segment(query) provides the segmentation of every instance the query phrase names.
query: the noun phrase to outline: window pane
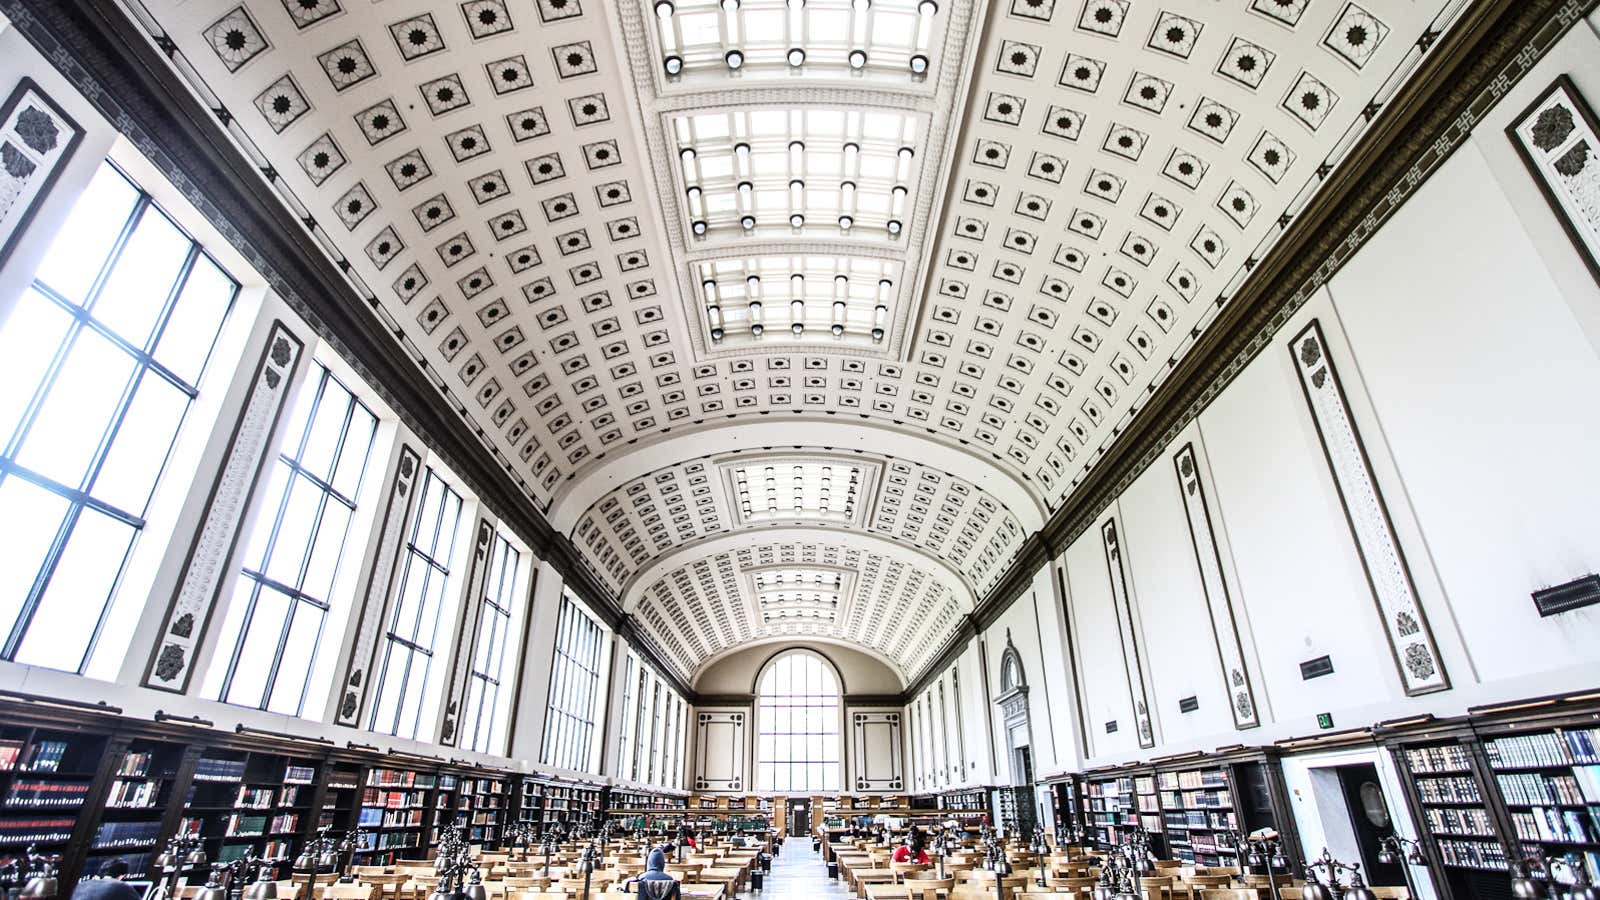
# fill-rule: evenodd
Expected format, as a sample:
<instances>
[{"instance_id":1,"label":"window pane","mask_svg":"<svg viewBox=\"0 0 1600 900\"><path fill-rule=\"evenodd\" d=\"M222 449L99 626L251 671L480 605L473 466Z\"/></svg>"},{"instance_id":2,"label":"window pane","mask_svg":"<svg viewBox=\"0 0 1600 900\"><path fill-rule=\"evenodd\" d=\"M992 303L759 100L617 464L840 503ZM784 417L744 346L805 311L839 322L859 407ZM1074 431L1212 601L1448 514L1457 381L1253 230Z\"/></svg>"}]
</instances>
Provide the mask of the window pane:
<instances>
[{"instance_id":1,"label":"window pane","mask_svg":"<svg viewBox=\"0 0 1600 900\"><path fill-rule=\"evenodd\" d=\"M132 526L92 509L82 509L67 544L54 569L50 582L35 611L26 635L14 661L76 671L81 665L135 533Z\"/></svg>"},{"instance_id":2,"label":"window pane","mask_svg":"<svg viewBox=\"0 0 1600 900\"><path fill-rule=\"evenodd\" d=\"M223 698L224 679L231 670L233 653L237 645L249 606L250 597L256 582L252 579L241 576L235 579L231 597L227 600L226 611L218 636L218 649L216 657L208 669L203 689L204 696Z\"/></svg>"},{"instance_id":3,"label":"window pane","mask_svg":"<svg viewBox=\"0 0 1600 900\"><path fill-rule=\"evenodd\" d=\"M368 458L376 426L376 418L364 407L358 404L353 411L332 483L335 489L346 497L354 499L357 495Z\"/></svg>"},{"instance_id":4,"label":"window pane","mask_svg":"<svg viewBox=\"0 0 1600 900\"><path fill-rule=\"evenodd\" d=\"M112 166L102 166L78 201L64 226L57 234L35 277L69 300L79 304L83 303L94 280L100 272L99 262L108 256L127 222L138 199L138 191Z\"/></svg>"},{"instance_id":5,"label":"window pane","mask_svg":"<svg viewBox=\"0 0 1600 900\"><path fill-rule=\"evenodd\" d=\"M91 491L96 498L131 513L142 515L166 460L189 402L189 396L160 376L148 371L142 376Z\"/></svg>"},{"instance_id":6,"label":"window pane","mask_svg":"<svg viewBox=\"0 0 1600 900\"><path fill-rule=\"evenodd\" d=\"M71 316L57 304L34 290L24 294L0 328L0 384L7 386L0 393L0 449L8 443L58 350L71 324Z\"/></svg>"},{"instance_id":7,"label":"window pane","mask_svg":"<svg viewBox=\"0 0 1600 900\"><path fill-rule=\"evenodd\" d=\"M0 566L0 630L0 641L9 633L31 590L34 582L69 507L68 500L21 478L13 476L0 481L0 546L5 547L5 564Z\"/></svg>"},{"instance_id":8,"label":"window pane","mask_svg":"<svg viewBox=\"0 0 1600 900\"><path fill-rule=\"evenodd\" d=\"M268 706L269 710L290 715L302 714L301 702L317 648L319 635L325 615L324 611L308 603L298 601L295 605L289 636L278 664Z\"/></svg>"},{"instance_id":9,"label":"window pane","mask_svg":"<svg viewBox=\"0 0 1600 900\"><path fill-rule=\"evenodd\" d=\"M166 217L153 207L147 207L133 233L116 260L110 276L90 307L93 316L132 345L142 348L146 346L174 288L179 274L188 257L192 242Z\"/></svg>"},{"instance_id":10,"label":"window pane","mask_svg":"<svg viewBox=\"0 0 1600 900\"><path fill-rule=\"evenodd\" d=\"M280 460L272 468L268 476L265 489L261 495L263 500L257 512L254 523L250 530L249 543L243 561L243 566L259 571L264 570L266 553L275 533L274 529L293 475L289 466Z\"/></svg>"},{"instance_id":11,"label":"window pane","mask_svg":"<svg viewBox=\"0 0 1600 900\"><path fill-rule=\"evenodd\" d=\"M305 470L325 481L331 478L333 464L351 400L349 394L333 380L326 380L322 396L313 417L304 449L299 460Z\"/></svg>"},{"instance_id":12,"label":"window pane","mask_svg":"<svg viewBox=\"0 0 1600 900\"><path fill-rule=\"evenodd\" d=\"M265 574L284 585L298 586L300 574L309 546L310 538L315 525L323 493L315 484L303 476L296 476L291 484L289 498L283 512Z\"/></svg>"},{"instance_id":13,"label":"window pane","mask_svg":"<svg viewBox=\"0 0 1600 900\"><path fill-rule=\"evenodd\" d=\"M134 360L100 334L81 328L22 445L17 461L69 487L79 487L120 404L135 366Z\"/></svg>"},{"instance_id":14,"label":"window pane","mask_svg":"<svg viewBox=\"0 0 1600 900\"><path fill-rule=\"evenodd\" d=\"M235 286L231 278L203 253L196 260L158 342L154 358L192 386L198 384L200 376L234 295Z\"/></svg>"},{"instance_id":15,"label":"window pane","mask_svg":"<svg viewBox=\"0 0 1600 900\"><path fill-rule=\"evenodd\" d=\"M303 581L300 586L301 591L307 598L327 602L330 596L332 585L346 540L346 531L350 518L350 510L336 499L328 498L324 503L322 514Z\"/></svg>"}]
</instances>

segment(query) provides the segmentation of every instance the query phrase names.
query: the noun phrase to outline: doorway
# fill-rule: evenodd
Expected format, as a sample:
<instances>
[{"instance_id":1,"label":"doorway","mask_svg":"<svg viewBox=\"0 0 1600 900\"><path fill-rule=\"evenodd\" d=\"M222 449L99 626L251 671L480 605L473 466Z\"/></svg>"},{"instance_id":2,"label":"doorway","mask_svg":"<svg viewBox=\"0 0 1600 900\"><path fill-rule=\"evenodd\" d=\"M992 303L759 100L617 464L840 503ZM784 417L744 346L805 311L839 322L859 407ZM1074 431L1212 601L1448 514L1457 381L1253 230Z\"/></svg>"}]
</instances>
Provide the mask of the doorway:
<instances>
[{"instance_id":1,"label":"doorway","mask_svg":"<svg viewBox=\"0 0 1600 900\"><path fill-rule=\"evenodd\" d=\"M1362 870L1369 884L1401 886L1405 884L1404 875L1398 862L1380 863L1381 840L1396 830L1383 792L1376 766L1372 762L1335 767L1355 839L1355 845L1359 851Z\"/></svg>"},{"instance_id":2,"label":"doorway","mask_svg":"<svg viewBox=\"0 0 1600 900\"><path fill-rule=\"evenodd\" d=\"M806 800L793 800L788 803L787 816L788 825L787 834L794 837L803 837L810 834L811 828L810 806Z\"/></svg>"}]
</instances>

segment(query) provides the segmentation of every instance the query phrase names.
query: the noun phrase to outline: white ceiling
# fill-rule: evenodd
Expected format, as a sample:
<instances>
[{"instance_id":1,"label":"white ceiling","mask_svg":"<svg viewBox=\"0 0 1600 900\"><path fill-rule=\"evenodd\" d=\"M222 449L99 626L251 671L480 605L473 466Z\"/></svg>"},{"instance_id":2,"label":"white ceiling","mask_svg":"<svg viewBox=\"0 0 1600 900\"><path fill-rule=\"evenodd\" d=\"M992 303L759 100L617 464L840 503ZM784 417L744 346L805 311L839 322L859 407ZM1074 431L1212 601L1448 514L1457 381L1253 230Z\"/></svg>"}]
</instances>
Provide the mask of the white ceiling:
<instances>
[{"instance_id":1,"label":"white ceiling","mask_svg":"<svg viewBox=\"0 0 1600 900\"><path fill-rule=\"evenodd\" d=\"M296 212L529 497L573 542L684 673L740 642L794 632L859 643L913 676L1102 453L1367 127L1366 107L1391 95L1468 0L997 0L943 0L935 13L906 0L813 0L801 31L783 0L743 0L735 44L717 3L684 0L673 13L683 74L668 77L658 10L642 0L148 0L131 11L152 34L174 43L173 62ZM839 574L844 595L833 618L763 616L750 578L766 567L802 563ZM743 512L736 473L764 476L781 469L783 501ZM849 508L812 509L824 465L832 478L859 477ZM728 273L727 309L710 309L703 273ZM738 181L751 181L755 226L741 226ZM797 70L780 50L801 33L809 55ZM801 509L792 507L794 466L811 482ZM750 296L762 297L763 334L751 335ZM846 60L864 33L869 63L854 71ZM742 46L747 64L734 74L721 59ZM799 335L791 329L793 296L804 297ZM910 52L928 56L926 75L911 74ZM852 228L840 227L841 206L854 203Z\"/></svg>"}]
</instances>

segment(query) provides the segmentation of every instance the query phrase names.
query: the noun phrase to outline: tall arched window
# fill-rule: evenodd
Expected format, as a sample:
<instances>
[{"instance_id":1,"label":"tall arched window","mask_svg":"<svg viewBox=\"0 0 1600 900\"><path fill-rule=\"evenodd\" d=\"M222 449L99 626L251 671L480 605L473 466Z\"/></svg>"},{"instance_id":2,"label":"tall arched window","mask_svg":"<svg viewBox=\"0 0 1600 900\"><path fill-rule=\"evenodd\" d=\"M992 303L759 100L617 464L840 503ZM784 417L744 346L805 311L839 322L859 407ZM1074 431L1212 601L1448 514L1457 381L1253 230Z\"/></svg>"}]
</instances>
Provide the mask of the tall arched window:
<instances>
[{"instance_id":1,"label":"tall arched window","mask_svg":"<svg viewBox=\"0 0 1600 900\"><path fill-rule=\"evenodd\" d=\"M758 791L841 791L840 686L832 666L818 654L799 649L782 652L769 662L758 680L758 744L756 782Z\"/></svg>"}]
</instances>

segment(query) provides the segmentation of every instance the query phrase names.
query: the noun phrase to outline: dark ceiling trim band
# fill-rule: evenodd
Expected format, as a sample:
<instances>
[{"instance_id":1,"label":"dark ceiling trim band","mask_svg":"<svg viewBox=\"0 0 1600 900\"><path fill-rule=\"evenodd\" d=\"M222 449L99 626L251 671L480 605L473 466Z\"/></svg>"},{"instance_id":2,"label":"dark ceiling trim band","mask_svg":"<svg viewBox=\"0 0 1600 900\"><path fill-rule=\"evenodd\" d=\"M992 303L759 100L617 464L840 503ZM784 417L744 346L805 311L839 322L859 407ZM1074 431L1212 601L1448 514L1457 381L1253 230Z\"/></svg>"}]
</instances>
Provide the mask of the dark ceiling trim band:
<instances>
[{"instance_id":1,"label":"dark ceiling trim band","mask_svg":"<svg viewBox=\"0 0 1600 900\"><path fill-rule=\"evenodd\" d=\"M145 155L323 339L327 340L416 435L474 490L480 500L542 559L560 573L565 583L615 632L626 619L617 599L583 563L570 540L554 531L491 451L471 435L451 410L451 402L429 380L357 294L336 265L317 247L300 222L270 190L260 172L231 144L212 111L205 108L161 55L176 48L157 48L112 0L0 0L0 7L15 27L114 127ZM687 695L682 679L637 634L627 642Z\"/></svg>"},{"instance_id":2,"label":"dark ceiling trim band","mask_svg":"<svg viewBox=\"0 0 1600 900\"><path fill-rule=\"evenodd\" d=\"M1082 534L1273 339L1281 328L1471 134L1473 128L1571 27L1583 21L1600 0L1483 0L1464 11L1461 21L1445 35L1427 34L1422 40L1441 42L1386 107L1367 111L1377 121L1343 164L1247 280L1119 436L1115 433L1102 458L1052 515L1039 536L1047 558L1057 557ZM979 633L994 622L1020 596L1041 564L1034 553L1020 554L1001 581L980 602L973 615ZM906 694L909 699L927 687L959 653L949 646L913 680Z\"/></svg>"}]
</instances>

